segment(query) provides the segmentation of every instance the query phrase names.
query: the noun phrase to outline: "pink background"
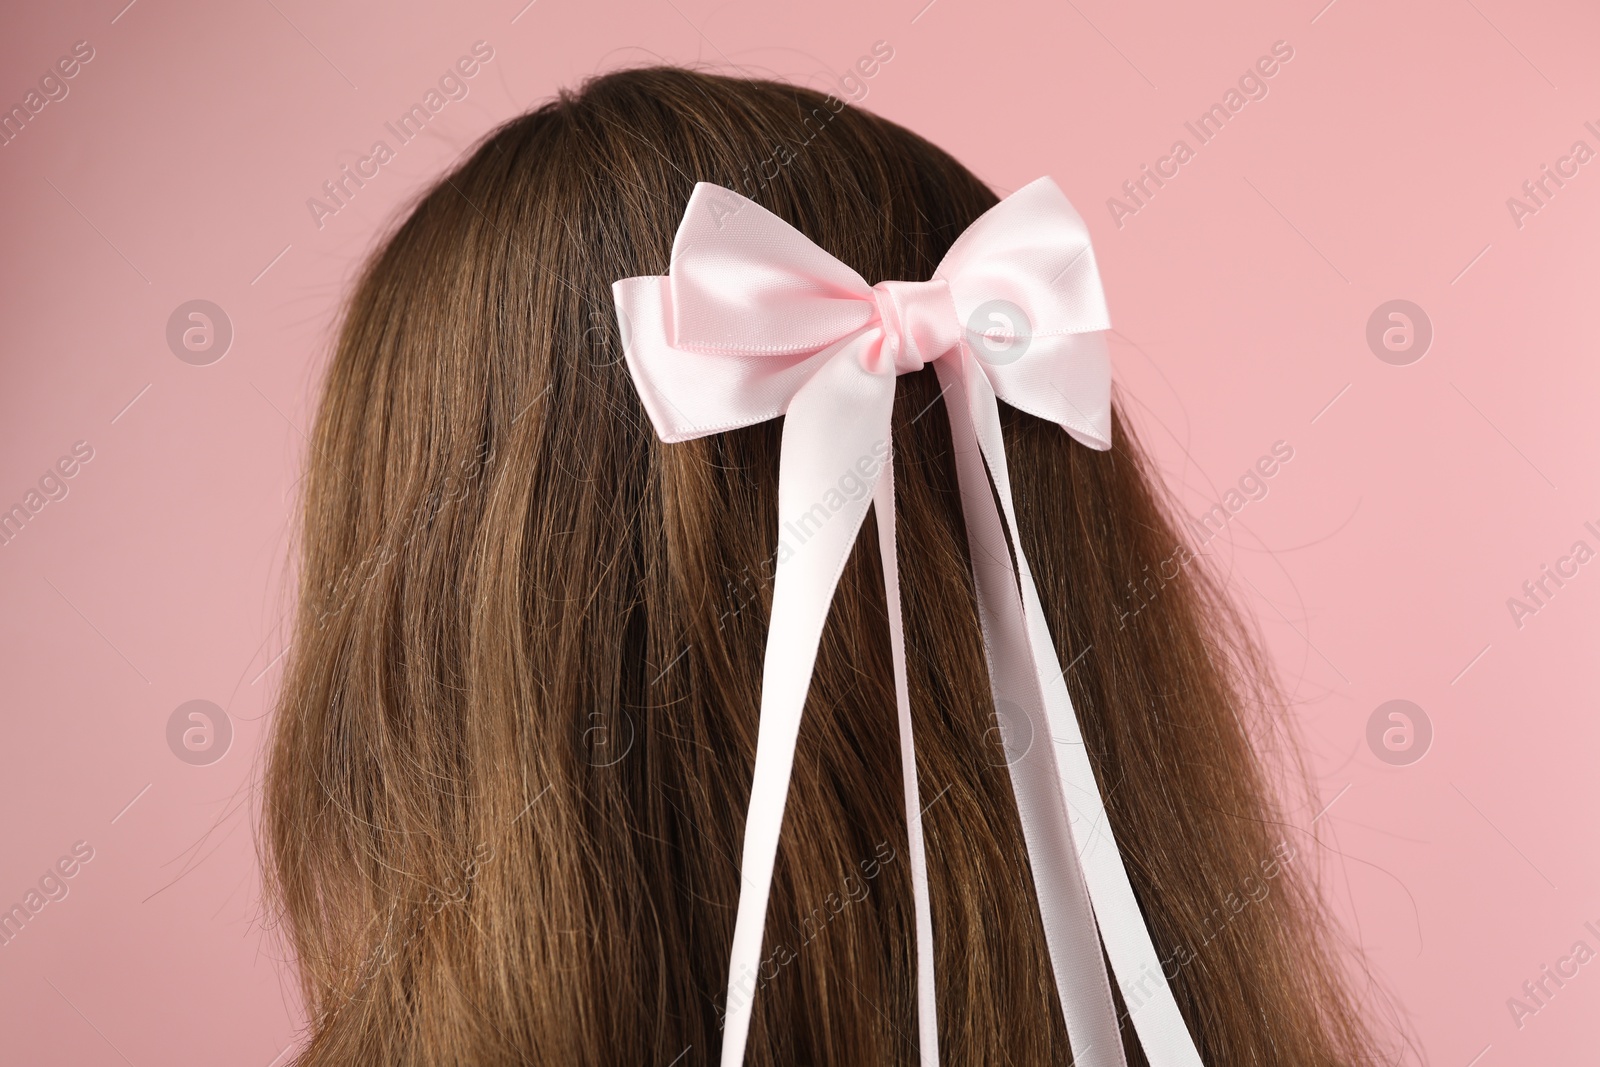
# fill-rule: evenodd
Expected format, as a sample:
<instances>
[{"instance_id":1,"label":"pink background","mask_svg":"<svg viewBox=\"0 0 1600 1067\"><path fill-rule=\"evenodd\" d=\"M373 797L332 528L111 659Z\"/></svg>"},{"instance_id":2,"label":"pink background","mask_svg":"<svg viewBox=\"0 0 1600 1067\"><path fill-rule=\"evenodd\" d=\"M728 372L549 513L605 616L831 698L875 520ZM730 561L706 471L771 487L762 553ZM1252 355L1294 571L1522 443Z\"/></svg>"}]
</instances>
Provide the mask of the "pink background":
<instances>
[{"instance_id":1,"label":"pink background","mask_svg":"<svg viewBox=\"0 0 1600 1067\"><path fill-rule=\"evenodd\" d=\"M252 824L260 744L285 645L286 565L293 493L334 304L385 221L484 131L591 73L652 61L697 62L827 86L881 40L893 47L863 103L944 145L1002 192L1052 173L1090 222L1116 325L1116 372L1132 412L1189 515L1201 514L1280 440L1295 453L1209 548L1259 622L1294 700L1322 799L1296 821L1320 834L1327 891L1378 978L1404 1005L1423 1057L1446 1067L1594 1062L1600 963L1589 964L1519 1029L1505 1002L1600 922L1595 648L1600 619L1600 562L1589 563L1519 628L1506 601L1600 522L1595 308L1600 162L1589 163L1519 228L1505 202L1600 122L1599 16L1588 5L1476 0L1189 3L826 0L801 4L672 0L333 5L296 0L216 4L99 0L8 11L0 31L0 104L10 107L79 39L96 54L0 157L4 388L0 392L0 508L18 502L77 440L95 454L0 555L0 644L6 739L0 750L0 908L18 902L78 840L95 855L0 954L0 1058L9 1064L272 1064L286 1058L299 1022L297 998L262 923ZM305 204L480 39L495 57L346 207L318 227ZM1105 202L1171 144L1278 40L1294 48L1267 87L1119 228ZM172 310L197 297L220 304L236 332L226 357L206 367L180 362L164 339ZM224 758L200 767L176 759L165 734L173 709L196 698L225 707L236 733ZM1435 732L1426 758L1403 767L1381 762L1365 738L1373 709L1395 697L1419 704ZM1380 362L1364 337L1373 309L1394 298L1416 302L1433 322L1432 348L1408 366Z\"/></svg>"}]
</instances>

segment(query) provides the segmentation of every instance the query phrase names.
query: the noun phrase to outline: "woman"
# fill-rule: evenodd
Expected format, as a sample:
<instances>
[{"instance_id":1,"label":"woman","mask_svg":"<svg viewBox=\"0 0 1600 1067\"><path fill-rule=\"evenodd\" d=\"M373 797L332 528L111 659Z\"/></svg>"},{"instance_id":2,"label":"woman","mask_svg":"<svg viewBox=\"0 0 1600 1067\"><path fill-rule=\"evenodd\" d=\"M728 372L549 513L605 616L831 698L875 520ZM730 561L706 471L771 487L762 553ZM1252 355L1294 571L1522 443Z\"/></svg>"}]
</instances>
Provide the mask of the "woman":
<instances>
[{"instance_id":1,"label":"woman","mask_svg":"<svg viewBox=\"0 0 1600 1067\"><path fill-rule=\"evenodd\" d=\"M666 445L651 426L626 360L611 285L622 278L667 274L674 239L697 182L716 183L758 203L867 280L923 281L997 197L950 156L893 123L797 87L662 68L613 73L503 126L428 193L373 258L350 299L308 457L298 635L275 722L264 816L270 886L298 966L311 1023L297 1065L715 1063L730 1010L750 1013L744 1063L910 1064L919 1060L917 943L886 596L877 535L867 522L840 578L809 685L749 1004L730 1002L727 981L751 788L775 570L781 419ZM1188 552L1138 445L1115 417L1108 452L1086 447L1047 421L1000 405L1021 538L1123 862L1183 1024L1205 1064L1371 1064L1382 1057L1327 934L1296 833L1282 819L1270 741L1278 732L1268 676L1232 609ZM893 401L894 496L906 672L922 801L941 1062L1055 1064L1073 1058L1008 767L1040 740L995 717L953 440L933 366L899 376ZM1128 986L1112 992L1128 1064L1145 1064Z\"/></svg>"}]
</instances>

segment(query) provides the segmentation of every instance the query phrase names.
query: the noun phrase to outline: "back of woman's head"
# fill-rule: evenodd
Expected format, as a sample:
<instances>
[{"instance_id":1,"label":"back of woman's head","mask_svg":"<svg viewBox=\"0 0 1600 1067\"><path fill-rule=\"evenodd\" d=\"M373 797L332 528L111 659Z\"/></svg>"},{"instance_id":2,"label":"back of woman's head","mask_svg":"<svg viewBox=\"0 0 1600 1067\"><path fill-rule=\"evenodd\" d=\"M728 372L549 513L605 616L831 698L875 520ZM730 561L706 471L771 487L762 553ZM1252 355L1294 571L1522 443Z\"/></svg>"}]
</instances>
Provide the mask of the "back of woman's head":
<instances>
[{"instance_id":1,"label":"back of woman's head","mask_svg":"<svg viewBox=\"0 0 1600 1067\"><path fill-rule=\"evenodd\" d=\"M718 1049L776 548L779 421L664 446L644 416L625 365L609 286L620 277L666 273L674 234L696 181L719 183L756 200L870 281L927 279L953 240L997 198L950 156L898 126L805 89L665 68L613 73L503 126L423 198L369 264L348 306L308 454L297 637L275 724L264 813L271 890L297 961L311 1024L299 1064L705 1064ZM1208 1064L1365 1064L1373 1055L1262 766L1251 748L1270 718L1263 672L1235 618L1167 515L1143 457L1119 419L1110 452L1092 452L1049 423L1002 408L1024 543L1127 868L1179 1004ZM899 378L893 425L904 614L937 947L940 1044L949 1063L1061 1063L1070 1058L1005 762L1019 740L996 729L949 432L932 367ZM758 1064L915 1063L916 969L890 651L876 541L868 523L839 585L807 703L774 881L747 1061Z\"/></svg>"}]
</instances>

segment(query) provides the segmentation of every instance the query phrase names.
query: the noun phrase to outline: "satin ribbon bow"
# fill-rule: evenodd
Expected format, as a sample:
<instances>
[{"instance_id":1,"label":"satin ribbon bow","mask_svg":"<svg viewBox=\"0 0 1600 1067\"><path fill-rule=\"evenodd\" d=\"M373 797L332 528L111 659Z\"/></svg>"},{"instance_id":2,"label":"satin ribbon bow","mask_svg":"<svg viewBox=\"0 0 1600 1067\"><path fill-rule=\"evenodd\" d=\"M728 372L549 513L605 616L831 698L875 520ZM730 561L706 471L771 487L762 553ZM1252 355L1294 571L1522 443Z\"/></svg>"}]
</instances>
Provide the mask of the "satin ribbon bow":
<instances>
[{"instance_id":1,"label":"satin ribbon bow","mask_svg":"<svg viewBox=\"0 0 1600 1067\"><path fill-rule=\"evenodd\" d=\"M1105 961L1108 957L1152 1067L1200 1067L1201 1062L1173 998L1121 862L1019 535L996 399L1059 425L1078 442L1100 451L1110 448L1110 370L1103 335L1110 326L1086 227L1057 185L1042 177L993 206L958 238L929 281L870 284L775 215L729 189L697 183L675 238L669 276L624 278L612 286L628 365L646 411L663 441L680 441L784 416L779 483L779 546L764 667L756 761L743 844L741 892L731 952L722 1067L741 1065L759 976L765 915L802 712L832 596L870 504L875 505L891 635L916 932L920 1063L938 1065L933 937L908 691L895 545L891 423L896 376L934 363L950 421L993 697L1009 742L1008 761L1058 993L1077 1065L1126 1067Z\"/></svg>"}]
</instances>

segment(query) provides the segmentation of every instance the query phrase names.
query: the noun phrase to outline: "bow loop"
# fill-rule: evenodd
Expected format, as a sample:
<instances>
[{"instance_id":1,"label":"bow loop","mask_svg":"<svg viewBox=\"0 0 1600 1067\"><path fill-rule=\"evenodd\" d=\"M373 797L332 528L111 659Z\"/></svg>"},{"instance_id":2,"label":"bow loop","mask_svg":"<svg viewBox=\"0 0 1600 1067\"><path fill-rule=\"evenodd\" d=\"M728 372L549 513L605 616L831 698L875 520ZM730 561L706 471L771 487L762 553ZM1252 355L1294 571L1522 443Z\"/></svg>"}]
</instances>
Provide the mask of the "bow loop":
<instances>
[{"instance_id":1,"label":"bow loop","mask_svg":"<svg viewBox=\"0 0 1600 1067\"><path fill-rule=\"evenodd\" d=\"M983 215L955 240L934 275L949 280L958 315L964 323L981 314L985 305L1002 300L1026 311L1028 330L1034 337L1102 331L1111 327L1087 226L1057 185L1045 176L1017 190Z\"/></svg>"},{"instance_id":2,"label":"bow loop","mask_svg":"<svg viewBox=\"0 0 1600 1067\"><path fill-rule=\"evenodd\" d=\"M871 289L861 276L762 206L725 188L702 182L695 187L674 242L669 280L673 315L671 341L674 347L698 352L764 356L815 352L866 326L874 314Z\"/></svg>"},{"instance_id":3,"label":"bow loop","mask_svg":"<svg viewBox=\"0 0 1600 1067\"><path fill-rule=\"evenodd\" d=\"M1111 446L1110 364L1102 333L1111 326L1086 224L1054 181L1044 176L1022 187L984 214L955 241L934 274L947 280L969 350L979 361L996 395L1013 406L1060 425L1079 442L1100 451Z\"/></svg>"}]
</instances>

